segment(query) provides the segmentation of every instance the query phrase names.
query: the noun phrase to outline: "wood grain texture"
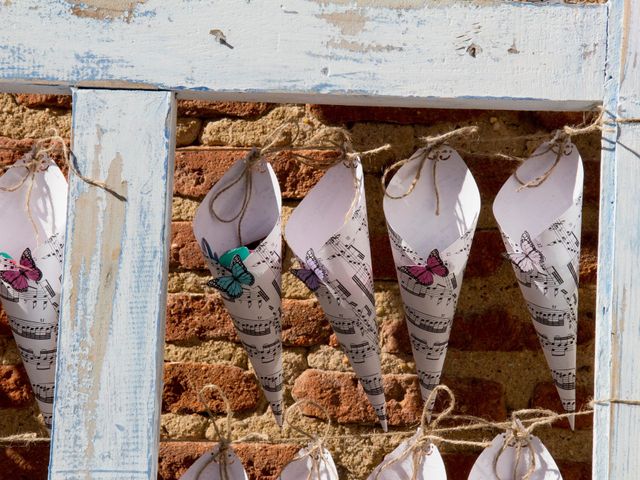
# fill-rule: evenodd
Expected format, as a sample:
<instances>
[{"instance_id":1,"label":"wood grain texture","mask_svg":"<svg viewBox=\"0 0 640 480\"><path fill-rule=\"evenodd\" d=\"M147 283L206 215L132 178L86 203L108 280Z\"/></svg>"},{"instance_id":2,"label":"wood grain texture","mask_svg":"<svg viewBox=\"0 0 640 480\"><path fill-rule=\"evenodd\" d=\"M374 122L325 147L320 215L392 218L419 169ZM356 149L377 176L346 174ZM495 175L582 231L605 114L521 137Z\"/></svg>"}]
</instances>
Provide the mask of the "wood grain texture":
<instances>
[{"instance_id":1,"label":"wood grain texture","mask_svg":"<svg viewBox=\"0 0 640 480\"><path fill-rule=\"evenodd\" d=\"M50 479L156 479L162 373L175 127L175 95L169 92L152 92L73 90L73 147L80 171L92 178L102 180L128 200L123 202L99 188L87 184L71 175L61 316Z\"/></svg>"},{"instance_id":2,"label":"wood grain texture","mask_svg":"<svg viewBox=\"0 0 640 480\"><path fill-rule=\"evenodd\" d=\"M640 266L640 231L636 206L640 204L640 123L624 123L624 119L640 117L640 67L637 63L640 46L640 4L634 0L610 0L609 47L605 104L609 119L618 119L613 132L605 132L603 140L597 309L596 356L596 399L640 400L640 376L638 372L640 353L640 288L637 277ZM599 480L636 479L640 468L640 458L637 447L640 442L640 406L604 403L595 407L593 477Z\"/></svg>"},{"instance_id":3,"label":"wood grain texture","mask_svg":"<svg viewBox=\"0 0 640 480\"><path fill-rule=\"evenodd\" d=\"M125 2L110 0L95 2L21 0L0 4L0 90L49 93L66 91L72 85L113 88L138 88L172 90L187 98L434 107L537 109L585 109L602 100L606 45L607 5L573 5L561 2L508 2L500 0L379 0L348 2L341 0L287 0L283 2L234 2L232 7L227 0L200 0Z\"/></svg>"}]
</instances>

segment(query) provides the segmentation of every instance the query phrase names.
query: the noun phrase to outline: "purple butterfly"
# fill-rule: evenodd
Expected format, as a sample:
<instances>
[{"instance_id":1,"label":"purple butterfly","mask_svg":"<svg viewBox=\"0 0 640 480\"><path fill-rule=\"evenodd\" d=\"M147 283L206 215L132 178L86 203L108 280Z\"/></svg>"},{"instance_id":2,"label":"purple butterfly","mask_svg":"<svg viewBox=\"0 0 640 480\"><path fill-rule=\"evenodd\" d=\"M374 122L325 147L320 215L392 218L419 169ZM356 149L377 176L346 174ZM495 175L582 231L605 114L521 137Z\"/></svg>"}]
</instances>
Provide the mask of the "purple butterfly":
<instances>
[{"instance_id":1,"label":"purple butterfly","mask_svg":"<svg viewBox=\"0 0 640 480\"><path fill-rule=\"evenodd\" d=\"M307 287L312 291L316 292L328 277L328 273L326 269L316 257L313 249L309 249L306 255L305 262L300 262L303 266L303 268L297 269L291 269L291 272L299 279L304 282Z\"/></svg>"},{"instance_id":2,"label":"purple butterfly","mask_svg":"<svg viewBox=\"0 0 640 480\"><path fill-rule=\"evenodd\" d=\"M19 265L14 260L15 269L0 271L0 278L11 285L14 290L20 292L24 292L28 290L29 285L29 281L37 282L42 279L42 272L36 265L29 248L26 248L21 257Z\"/></svg>"}]
</instances>

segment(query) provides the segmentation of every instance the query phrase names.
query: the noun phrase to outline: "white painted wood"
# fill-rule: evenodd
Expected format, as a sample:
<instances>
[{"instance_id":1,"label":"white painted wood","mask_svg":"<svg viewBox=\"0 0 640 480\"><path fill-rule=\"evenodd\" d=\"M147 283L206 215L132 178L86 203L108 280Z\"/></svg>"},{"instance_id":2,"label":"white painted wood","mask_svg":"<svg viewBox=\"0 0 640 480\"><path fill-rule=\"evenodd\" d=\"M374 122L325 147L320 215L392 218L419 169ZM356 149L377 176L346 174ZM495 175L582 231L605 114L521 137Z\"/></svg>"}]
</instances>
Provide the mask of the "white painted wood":
<instances>
[{"instance_id":1,"label":"white painted wood","mask_svg":"<svg viewBox=\"0 0 640 480\"><path fill-rule=\"evenodd\" d=\"M640 401L640 376L637 369L640 364L640 286L637 281L640 268L640 225L637 210L640 198L640 123L618 123L615 132L605 133L603 141L596 337L596 381L595 398L599 400L616 399ZM609 50L607 72L605 106L609 112L608 119L618 117L619 122L625 119L640 117L640 65L636 62L640 51L640 2L633 0L609 0L610 15L609 26ZM600 480L636 479L640 470L640 456L637 449L640 444L640 406L606 403L596 405L594 432L593 478Z\"/></svg>"},{"instance_id":2,"label":"white painted wood","mask_svg":"<svg viewBox=\"0 0 640 480\"><path fill-rule=\"evenodd\" d=\"M43 2L39 0L0 2L0 90L13 91L61 92L74 85L178 90L184 98L194 98L410 106L443 106L459 108L584 109L602 101L606 45L607 5L574 5L562 2L515 2L500 0L363 0L356 2L337 0L237 1L219 0L142 1L96 0ZM210 31L222 31L231 48L218 42Z\"/></svg>"},{"instance_id":3,"label":"white painted wood","mask_svg":"<svg viewBox=\"0 0 640 480\"><path fill-rule=\"evenodd\" d=\"M92 479L156 479L162 380L175 123L175 97L169 92L73 90L73 148L80 171L87 176L104 181L113 189L127 197L125 202L71 175L66 243L51 463L49 480Z\"/></svg>"}]
</instances>

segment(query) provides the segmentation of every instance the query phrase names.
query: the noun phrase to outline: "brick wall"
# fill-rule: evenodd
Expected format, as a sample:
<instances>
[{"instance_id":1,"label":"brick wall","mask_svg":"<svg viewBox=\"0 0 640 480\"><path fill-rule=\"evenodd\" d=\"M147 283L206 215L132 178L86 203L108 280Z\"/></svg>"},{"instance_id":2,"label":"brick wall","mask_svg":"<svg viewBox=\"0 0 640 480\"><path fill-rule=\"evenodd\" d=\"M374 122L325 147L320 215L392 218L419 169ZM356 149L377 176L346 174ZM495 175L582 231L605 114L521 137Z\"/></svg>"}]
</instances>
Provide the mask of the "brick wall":
<instances>
[{"instance_id":1,"label":"brick wall","mask_svg":"<svg viewBox=\"0 0 640 480\"><path fill-rule=\"evenodd\" d=\"M491 212L493 198L516 165L507 161L488 160L483 154L496 151L524 156L536 147L536 142L505 140L505 136L547 132L562 125L582 121L582 114L340 107L292 105L180 102L174 198L164 380L160 479L176 479L215 437L202 406L197 400L192 387L215 381L227 393L236 414L235 437L256 431L277 437L277 429L218 295L205 286L208 275L190 228L195 209L210 187L242 153L217 150L220 145L249 146L260 143L284 120L303 119L315 129L327 125L344 125L351 131L356 149L369 149L388 142L394 148L366 161L366 186L386 396L391 429L406 429L419 421L421 402L381 207L380 173L386 164L408 156L419 146L416 138L466 125L479 125L483 142L466 146L473 154L465 158L478 183L482 198L482 210L452 331L443 380L458 395L458 412L499 420L515 409L537 406L562 410L510 265L501 256L503 246ZM315 300L288 272L283 277L283 329L286 399L309 397L326 406L334 421L332 435L378 432L372 412ZM600 138L596 135L575 139L585 163L585 184L578 351L578 400L585 401L593 390L594 324L599 158ZM32 137L42 136L48 126L55 126L68 137L70 125L69 97L0 94L0 147L0 164L13 162ZM6 321L0 319L0 436L32 431L42 436L37 410ZM563 423L537 432L561 466L565 479L590 479L591 420L581 417L574 433ZM400 440L393 436L356 440L332 440L328 442L343 479L363 479ZM0 448L0 479L45 479L48 444ZM296 452L294 445L238 444L236 448L252 478L275 479L280 469ZM320 172L295 162L285 151L273 163L282 186L286 217L320 177ZM450 479L464 479L479 452L443 447ZM312 432L325 427L316 419L304 417L301 424ZM212 398L210 406L217 415L223 412L222 402ZM310 157L322 158L324 152L308 151ZM285 260L285 271L292 265L290 253Z\"/></svg>"}]
</instances>

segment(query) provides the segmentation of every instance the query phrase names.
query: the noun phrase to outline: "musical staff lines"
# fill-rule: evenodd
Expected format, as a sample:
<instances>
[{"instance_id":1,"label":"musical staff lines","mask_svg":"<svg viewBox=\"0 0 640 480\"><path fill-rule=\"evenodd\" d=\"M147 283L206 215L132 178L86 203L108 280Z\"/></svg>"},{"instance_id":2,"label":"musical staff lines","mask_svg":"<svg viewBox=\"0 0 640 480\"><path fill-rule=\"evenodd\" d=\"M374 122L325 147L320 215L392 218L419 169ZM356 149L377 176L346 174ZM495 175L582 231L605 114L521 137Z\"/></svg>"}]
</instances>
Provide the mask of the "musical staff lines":
<instances>
[{"instance_id":1,"label":"musical staff lines","mask_svg":"<svg viewBox=\"0 0 640 480\"><path fill-rule=\"evenodd\" d=\"M552 375L554 383L556 387L565 390L575 390L576 386L576 373L574 369L565 369L561 370L552 370Z\"/></svg>"},{"instance_id":2,"label":"musical staff lines","mask_svg":"<svg viewBox=\"0 0 640 480\"><path fill-rule=\"evenodd\" d=\"M58 327L57 323L49 324L31 321L17 317L8 315L9 324L11 329L15 335L32 340L49 340L57 338Z\"/></svg>"},{"instance_id":3,"label":"musical staff lines","mask_svg":"<svg viewBox=\"0 0 640 480\"><path fill-rule=\"evenodd\" d=\"M412 308L405 304L404 308L407 321L408 321L419 329L428 332L439 334L445 333L450 329L452 319L446 318L436 317Z\"/></svg>"},{"instance_id":4,"label":"musical staff lines","mask_svg":"<svg viewBox=\"0 0 640 480\"><path fill-rule=\"evenodd\" d=\"M552 327L562 327L569 323L572 314L571 309L564 310L560 310L543 307L529 302L527 302L527 306L532 319L536 322L542 325Z\"/></svg>"},{"instance_id":5,"label":"musical staff lines","mask_svg":"<svg viewBox=\"0 0 640 480\"><path fill-rule=\"evenodd\" d=\"M383 385L381 376L377 374L372 375L361 377L361 381L364 391L369 395L383 395L384 393Z\"/></svg>"},{"instance_id":6,"label":"musical staff lines","mask_svg":"<svg viewBox=\"0 0 640 480\"><path fill-rule=\"evenodd\" d=\"M44 349L37 353L32 349L25 348L19 345L18 348L22 359L25 364L35 365L38 370L48 370L52 368L56 358L56 350L54 349L50 350Z\"/></svg>"},{"instance_id":7,"label":"musical staff lines","mask_svg":"<svg viewBox=\"0 0 640 480\"><path fill-rule=\"evenodd\" d=\"M282 370L281 370L273 375L260 375L260 382L264 389L269 392L277 392L281 391L284 387L284 374Z\"/></svg>"},{"instance_id":8,"label":"musical staff lines","mask_svg":"<svg viewBox=\"0 0 640 480\"><path fill-rule=\"evenodd\" d=\"M377 345L371 344L367 341L360 343L350 343L349 345L341 344L342 349L344 353L348 356L352 363L358 364L363 363L369 358L379 354L379 349Z\"/></svg>"},{"instance_id":9,"label":"musical staff lines","mask_svg":"<svg viewBox=\"0 0 640 480\"><path fill-rule=\"evenodd\" d=\"M572 334L561 336L555 335L551 340L547 335L540 333L537 334L543 349L550 352L552 356L558 357L561 356L565 356L567 352L575 350L576 346L576 335Z\"/></svg>"},{"instance_id":10,"label":"musical staff lines","mask_svg":"<svg viewBox=\"0 0 640 480\"><path fill-rule=\"evenodd\" d=\"M43 403L49 404L53 404L54 396L54 383L43 383L39 384L37 383L31 385L36 399Z\"/></svg>"},{"instance_id":11,"label":"musical staff lines","mask_svg":"<svg viewBox=\"0 0 640 480\"><path fill-rule=\"evenodd\" d=\"M263 363L270 363L276 360L276 358L280 356L282 351L282 345L279 339L277 341L266 344L259 348L255 345L241 341L249 356L253 359L259 359Z\"/></svg>"},{"instance_id":12,"label":"musical staff lines","mask_svg":"<svg viewBox=\"0 0 640 480\"><path fill-rule=\"evenodd\" d=\"M435 342L431 345L426 341L423 340L412 334L410 334L410 339L414 352L419 353L425 353L427 359L434 360L439 360L441 356L445 354L447 348L448 342Z\"/></svg>"},{"instance_id":13,"label":"musical staff lines","mask_svg":"<svg viewBox=\"0 0 640 480\"><path fill-rule=\"evenodd\" d=\"M441 372L429 371L424 371L420 369L417 369L418 376L420 385L426 390L431 391L435 389L439 385L441 374Z\"/></svg>"}]
</instances>

